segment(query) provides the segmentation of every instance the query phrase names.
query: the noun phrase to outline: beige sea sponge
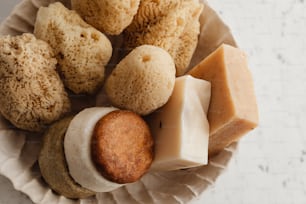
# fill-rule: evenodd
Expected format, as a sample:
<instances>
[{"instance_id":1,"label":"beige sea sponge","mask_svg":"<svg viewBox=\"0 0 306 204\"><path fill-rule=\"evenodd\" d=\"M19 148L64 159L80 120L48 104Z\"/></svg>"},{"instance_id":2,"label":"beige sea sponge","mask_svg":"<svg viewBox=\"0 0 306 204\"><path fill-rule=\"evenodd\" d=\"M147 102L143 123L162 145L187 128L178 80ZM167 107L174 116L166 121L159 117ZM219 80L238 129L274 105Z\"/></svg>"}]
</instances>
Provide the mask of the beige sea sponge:
<instances>
[{"instance_id":1,"label":"beige sea sponge","mask_svg":"<svg viewBox=\"0 0 306 204\"><path fill-rule=\"evenodd\" d=\"M83 18L87 22L95 27L101 31L111 35L117 35L121 33L132 21L134 16L137 12L140 0L81 0L71 0L72 8L78 12Z\"/></svg>"},{"instance_id":2,"label":"beige sea sponge","mask_svg":"<svg viewBox=\"0 0 306 204\"><path fill-rule=\"evenodd\" d=\"M22 34L24 35L14 37L8 36L4 36L0 37L0 110L2 115L14 125L19 128L31 131L41 131L48 125L57 120L70 110L70 104L69 99L62 82L56 70L56 60L50 46L43 41L36 39L34 35L30 34Z\"/></svg>"},{"instance_id":3,"label":"beige sea sponge","mask_svg":"<svg viewBox=\"0 0 306 204\"><path fill-rule=\"evenodd\" d=\"M49 43L54 50L59 64L59 73L63 80L66 87L77 94L83 93L88 94L93 94L100 88L104 80L105 67L112 55L112 47L110 42L106 36L91 26L84 22L81 18L75 11L71 11L64 7L61 3L57 2L46 7L41 7L38 12L34 32L37 37Z\"/></svg>"},{"instance_id":4,"label":"beige sea sponge","mask_svg":"<svg viewBox=\"0 0 306 204\"><path fill-rule=\"evenodd\" d=\"M198 0L166 0L162 1L142 0L137 13L134 18L133 21L125 31L125 42L127 48L131 49L143 44L148 44L158 46L169 52L174 59L176 67L176 75L179 76L183 75L187 70L189 64L198 42L198 36L200 32L200 28L199 17L203 9L203 4L200 4Z\"/></svg>"},{"instance_id":5,"label":"beige sea sponge","mask_svg":"<svg viewBox=\"0 0 306 204\"><path fill-rule=\"evenodd\" d=\"M136 48L127 55L116 67L106 81L105 86L105 90L110 100L115 106L133 111L141 115L146 115L152 112L166 103L171 95L174 87L175 79L175 73L176 71L174 61L168 52L158 47L150 45L143 45Z\"/></svg>"}]
</instances>

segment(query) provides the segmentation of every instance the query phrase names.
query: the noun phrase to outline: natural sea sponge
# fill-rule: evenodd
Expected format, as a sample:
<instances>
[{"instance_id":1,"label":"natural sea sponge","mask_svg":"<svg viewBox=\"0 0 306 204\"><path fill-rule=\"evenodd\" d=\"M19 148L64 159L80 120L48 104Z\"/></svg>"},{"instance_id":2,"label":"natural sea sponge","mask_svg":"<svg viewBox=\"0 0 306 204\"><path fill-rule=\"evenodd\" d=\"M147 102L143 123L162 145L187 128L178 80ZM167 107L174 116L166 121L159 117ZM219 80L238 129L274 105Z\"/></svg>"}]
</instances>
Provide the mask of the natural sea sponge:
<instances>
[{"instance_id":1,"label":"natural sea sponge","mask_svg":"<svg viewBox=\"0 0 306 204\"><path fill-rule=\"evenodd\" d=\"M50 46L43 41L37 39L31 34L25 34L16 37L6 36L0 37L0 110L2 115L14 125L19 128L31 131L41 131L48 125L57 120L70 110L70 104L69 99L62 82L56 70L56 60Z\"/></svg>"},{"instance_id":2,"label":"natural sea sponge","mask_svg":"<svg viewBox=\"0 0 306 204\"><path fill-rule=\"evenodd\" d=\"M137 13L134 18L133 21L125 31L125 41L127 49L132 49L140 45L147 44L158 46L169 52L174 59L176 67L176 75L179 76L183 75L187 70L189 64L196 47L198 40L198 36L200 32L200 28L199 17L203 8L203 4L200 4L198 0L166 0L162 1L142 0Z\"/></svg>"},{"instance_id":3,"label":"natural sea sponge","mask_svg":"<svg viewBox=\"0 0 306 204\"><path fill-rule=\"evenodd\" d=\"M158 47L150 45L144 45L134 49L118 64L106 81L105 86L105 90L110 100L115 106L133 111L141 115L146 115L152 112L166 103L171 95L174 87L175 79L175 66L172 57L164 50Z\"/></svg>"},{"instance_id":4,"label":"natural sea sponge","mask_svg":"<svg viewBox=\"0 0 306 204\"><path fill-rule=\"evenodd\" d=\"M117 35L121 33L132 21L133 17L137 12L140 0L71 0L72 8L78 12L83 18L87 22L101 31L111 35Z\"/></svg>"},{"instance_id":5,"label":"natural sea sponge","mask_svg":"<svg viewBox=\"0 0 306 204\"><path fill-rule=\"evenodd\" d=\"M76 93L93 94L101 87L104 80L105 67L112 55L112 47L110 42L105 35L83 21L79 15L75 11L71 11L66 8L60 3L55 3L46 8L47 7L41 7L38 12L34 32L37 37L49 43L54 50L59 64L59 72L66 87Z\"/></svg>"}]
</instances>

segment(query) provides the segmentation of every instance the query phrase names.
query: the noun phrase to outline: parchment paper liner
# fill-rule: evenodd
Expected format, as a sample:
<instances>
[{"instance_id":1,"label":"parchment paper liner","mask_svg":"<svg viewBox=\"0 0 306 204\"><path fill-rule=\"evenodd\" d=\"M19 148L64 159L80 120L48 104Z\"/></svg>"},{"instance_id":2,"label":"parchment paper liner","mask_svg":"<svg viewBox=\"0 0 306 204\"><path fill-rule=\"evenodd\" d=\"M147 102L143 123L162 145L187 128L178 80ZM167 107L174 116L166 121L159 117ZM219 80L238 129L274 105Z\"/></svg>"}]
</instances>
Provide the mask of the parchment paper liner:
<instances>
[{"instance_id":1,"label":"parchment paper liner","mask_svg":"<svg viewBox=\"0 0 306 204\"><path fill-rule=\"evenodd\" d=\"M46 185L41 177L37 163L37 158L40 148L41 136L28 133L16 129L0 116L0 173L10 179L16 189L28 195L34 203L44 203L61 204L78 203L83 204L88 203L92 204L96 203L111 204L121 203L128 204L142 203L146 204L153 203L163 203L167 204L186 203L198 196L208 187L213 184L226 167L237 147L237 143L233 144L211 160L207 166L171 172L155 173L150 173L144 176L140 181L125 186L112 192L106 193L100 193L95 196L88 199L76 200L71 200L56 194ZM190 66L191 67L198 63L221 44L225 43L236 46L235 42L228 27L222 21L212 9L208 6L207 2L203 2L205 7L200 19L201 23L201 32L198 45ZM55 0L24 0L14 8L11 14L0 26L0 35L17 35L26 32L33 32L33 27L35 20L37 11L40 6L46 6L50 3L55 2ZM84 107L94 105L94 99L89 99L72 96L75 103L75 109L80 109ZM96 105L102 106L105 101L103 93L98 95L97 101ZM118 39L112 38L115 51L120 51L119 47ZM61 0L67 7L71 7L68 0ZM119 54L115 53L115 58Z\"/></svg>"}]
</instances>

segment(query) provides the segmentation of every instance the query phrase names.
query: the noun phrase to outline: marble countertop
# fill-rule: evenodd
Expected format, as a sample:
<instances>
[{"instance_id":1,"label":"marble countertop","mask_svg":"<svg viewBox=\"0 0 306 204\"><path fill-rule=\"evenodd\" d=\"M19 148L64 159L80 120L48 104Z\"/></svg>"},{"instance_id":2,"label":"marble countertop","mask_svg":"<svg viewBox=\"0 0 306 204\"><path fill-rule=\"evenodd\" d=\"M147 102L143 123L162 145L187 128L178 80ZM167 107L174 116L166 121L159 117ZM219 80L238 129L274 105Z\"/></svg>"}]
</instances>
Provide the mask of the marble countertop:
<instances>
[{"instance_id":1,"label":"marble countertop","mask_svg":"<svg viewBox=\"0 0 306 204\"><path fill-rule=\"evenodd\" d=\"M239 150L224 173L218 179L214 186L204 192L193 204L207 203L212 204L258 204L306 204L306 64L306 8L306 2L302 0L288 0L284 1L266 0L209 0L210 4L230 27L240 47L248 53L250 68L254 76L256 93L260 112L260 124L257 129L242 139L239 146ZM0 175L0 204L29 204L33 203L25 196L14 190L12 184L5 178ZM0 8L0 19L5 18L18 0L2 0Z\"/></svg>"}]
</instances>

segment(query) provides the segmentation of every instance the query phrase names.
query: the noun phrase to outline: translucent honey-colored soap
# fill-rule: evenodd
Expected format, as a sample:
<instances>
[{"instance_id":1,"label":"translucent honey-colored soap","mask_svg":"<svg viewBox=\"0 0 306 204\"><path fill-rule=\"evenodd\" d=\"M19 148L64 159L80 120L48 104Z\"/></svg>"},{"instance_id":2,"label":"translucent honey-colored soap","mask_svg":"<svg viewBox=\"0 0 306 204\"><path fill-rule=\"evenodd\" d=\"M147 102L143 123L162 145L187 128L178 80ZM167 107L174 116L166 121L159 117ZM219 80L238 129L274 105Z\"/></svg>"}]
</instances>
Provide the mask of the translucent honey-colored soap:
<instances>
[{"instance_id":1,"label":"translucent honey-colored soap","mask_svg":"<svg viewBox=\"0 0 306 204\"><path fill-rule=\"evenodd\" d=\"M239 139L248 132L254 129L258 124L258 112L252 77L251 73L248 67L247 58L245 53L239 49L228 45L223 44L190 71L189 74L197 78L206 80L211 82L212 87L211 100L208 112L208 119L210 127L209 148L209 155L210 157L216 154L235 141Z\"/></svg>"}]
</instances>

